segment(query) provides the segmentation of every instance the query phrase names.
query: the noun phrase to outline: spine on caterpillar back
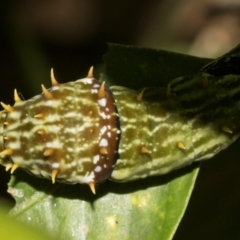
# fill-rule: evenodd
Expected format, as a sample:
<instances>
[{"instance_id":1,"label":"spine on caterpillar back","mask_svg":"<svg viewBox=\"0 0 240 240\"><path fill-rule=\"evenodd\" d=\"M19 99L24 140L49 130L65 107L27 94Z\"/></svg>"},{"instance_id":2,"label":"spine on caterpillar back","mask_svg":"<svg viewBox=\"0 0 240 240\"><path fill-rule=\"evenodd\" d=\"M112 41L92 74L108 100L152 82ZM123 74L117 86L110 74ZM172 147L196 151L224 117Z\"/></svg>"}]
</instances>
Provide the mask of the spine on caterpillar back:
<instances>
[{"instance_id":1,"label":"spine on caterpillar back","mask_svg":"<svg viewBox=\"0 0 240 240\"><path fill-rule=\"evenodd\" d=\"M240 128L240 100L239 96L240 92L240 76L236 75L226 75L222 77L214 77L206 73L200 73L196 75L184 77L173 80L166 88L148 88L144 89L138 93L132 90L121 87L112 87L112 89L120 117L120 123L122 135L119 147L120 158L119 158L110 179L117 181L128 181L154 175L159 175L167 173L173 170L190 164L194 161L198 161L210 158L239 138Z\"/></svg>"}]
</instances>

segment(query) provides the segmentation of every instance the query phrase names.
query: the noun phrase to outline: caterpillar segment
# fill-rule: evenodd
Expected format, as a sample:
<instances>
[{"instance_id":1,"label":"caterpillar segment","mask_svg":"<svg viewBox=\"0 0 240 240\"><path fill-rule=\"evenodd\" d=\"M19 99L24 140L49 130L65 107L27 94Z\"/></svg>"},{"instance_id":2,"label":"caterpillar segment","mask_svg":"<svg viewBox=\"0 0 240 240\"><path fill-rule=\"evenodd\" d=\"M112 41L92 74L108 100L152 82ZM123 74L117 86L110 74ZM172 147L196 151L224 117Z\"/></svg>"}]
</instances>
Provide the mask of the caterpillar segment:
<instances>
[{"instance_id":1,"label":"caterpillar segment","mask_svg":"<svg viewBox=\"0 0 240 240\"><path fill-rule=\"evenodd\" d=\"M19 166L35 176L50 179L53 183L57 181L72 184L80 183L89 185L92 192L96 194L95 185L108 179L119 182L126 182L151 176L164 174L198 161L210 158L239 138L240 128L240 104L239 97L240 75L213 76L203 72L191 76L181 77L173 80L165 87L147 88L137 91L119 86L106 87L105 82L100 82L93 77L93 68L91 67L86 78L63 84L58 83L51 68L50 74L52 87L47 90L42 84L42 94L25 101L21 100L15 89L14 92L14 106L1 103L4 110L0 112L0 135L2 139L0 143L0 164L4 165L7 171L11 169L12 174Z\"/></svg>"},{"instance_id":2,"label":"caterpillar segment","mask_svg":"<svg viewBox=\"0 0 240 240\"><path fill-rule=\"evenodd\" d=\"M0 163L13 173L19 166L35 176L51 179L54 184L55 181L64 182L70 184L81 183L89 185L92 192L95 193L95 184L103 181L108 178L112 171L116 161L118 144L120 136L119 131L118 115L116 109L115 103L111 92L108 88L93 77L93 68L91 68L86 78L65 84L59 84L55 78L51 69L51 76L52 88L46 89L42 84L42 94L26 101L21 101L15 89L14 92L15 105L12 107L1 102L1 104L4 109L1 113L1 133L3 140L1 143Z\"/></svg>"},{"instance_id":3,"label":"caterpillar segment","mask_svg":"<svg viewBox=\"0 0 240 240\"><path fill-rule=\"evenodd\" d=\"M215 77L205 72L190 76L182 77L172 80L166 88L145 88L139 92L119 86L111 87L116 103L120 118L121 138L119 146L119 158L110 179L114 181L118 181L125 182L150 176L164 174L190 164L195 161L209 159L228 146L239 138L240 126L239 115L240 107L238 95L239 89L229 85L240 86L240 76L227 75L223 77ZM224 90L228 87L228 91ZM149 149L146 151L142 149Z\"/></svg>"}]
</instances>

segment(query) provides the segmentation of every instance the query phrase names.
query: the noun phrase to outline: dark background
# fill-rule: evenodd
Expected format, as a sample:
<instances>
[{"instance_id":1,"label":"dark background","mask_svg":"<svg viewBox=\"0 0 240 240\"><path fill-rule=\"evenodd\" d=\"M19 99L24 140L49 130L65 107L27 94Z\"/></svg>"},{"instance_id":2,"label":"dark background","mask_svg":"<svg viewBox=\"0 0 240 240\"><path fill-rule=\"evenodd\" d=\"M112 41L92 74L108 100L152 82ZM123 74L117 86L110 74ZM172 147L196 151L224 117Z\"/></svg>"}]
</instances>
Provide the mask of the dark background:
<instances>
[{"instance_id":1,"label":"dark background","mask_svg":"<svg viewBox=\"0 0 240 240\"><path fill-rule=\"evenodd\" d=\"M205 57L218 57L240 43L240 0L181 0L177 1L137 0L128 1L120 0L67 0L2 0L0 4L0 100L8 104L13 104L13 89L18 88L25 100L40 92L39 81L49 87L49 69L53 66L57 78L60 83L74 80L85 76L89 67L100 63L103 55L107 50L107 42L111 42L169 50ZM198 179L185 215L173 240L188 239L240 239L240 185L240 146L238 142L213 159L202 164ZM0 166L0 196L9 203L9 209L14 203L6 193L9 175Z\"/></svg>"}]
</instances>

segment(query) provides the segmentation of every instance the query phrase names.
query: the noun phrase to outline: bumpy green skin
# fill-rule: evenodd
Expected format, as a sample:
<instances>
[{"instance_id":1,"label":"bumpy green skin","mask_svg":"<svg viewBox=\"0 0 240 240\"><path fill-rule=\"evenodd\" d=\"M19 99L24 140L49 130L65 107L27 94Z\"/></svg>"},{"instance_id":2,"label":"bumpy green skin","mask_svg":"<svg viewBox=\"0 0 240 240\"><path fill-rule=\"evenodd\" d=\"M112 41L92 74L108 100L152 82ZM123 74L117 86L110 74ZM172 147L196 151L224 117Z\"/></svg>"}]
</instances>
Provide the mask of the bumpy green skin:
<instances>
[{"instance_id":1,"label":"bumpy green skin","mask_svg":"<svg viewBox=\"0 0 240 240\"><path fill-rule=\"evenodd\" d=\"M57 170L56 180L72 184L76 183L95 184L103 181L108 178L114 181L124 182L156 175L161 175L190 164L194 161L209 159L238 139L240 134L240 87L240 74L231 75L215 76L203 72L192 76L181 77L173 80L164 88L146 88L143 93L143 98L139 97L139 92L122 87L104 88L105 96L99 97L100 82L92 78L87 78L64 84L59 84L49 89L53 97L49 99L43 94L23 102L16 102L12 112L0 111L0 134L2 138L0 142L0 150L11 149L12 151L10 158L1 153L0 164L7 167L17 165L36 176L50 179L53 178L53 170ZM47 149L52 150L51 154L43 155Z\"/></svg>"},{"instance_id":2,"label":"bumpy green skin","mask_svg":"<svg viewBox=\"0 0 240 240\"><path fill-rule=\"evenodd\" d=\"M121 87L112 87L112 89L120 117L120 123L122 135L119 148L120 157L112 174L111 179L117 181L128 181L154 175L159 175L167 173L173 170L190 164L194 161L198 161L211 158L212 157L235 141L240 136L240 116L239 118L240 107L239 96L240 76L231 75L227 75L223 77L214 77L206 73L202 73L195 75L176 79L171 81L168 88L147 88L144 92L142 101L139 102L136 100L138 93L132 90ZM149 153L140 153L141 145L149 149ZM230 129L232 133L221 130L224 126ZM184 145L184 149L178 147L179 141Z\"/></svg>"}]
</instances>

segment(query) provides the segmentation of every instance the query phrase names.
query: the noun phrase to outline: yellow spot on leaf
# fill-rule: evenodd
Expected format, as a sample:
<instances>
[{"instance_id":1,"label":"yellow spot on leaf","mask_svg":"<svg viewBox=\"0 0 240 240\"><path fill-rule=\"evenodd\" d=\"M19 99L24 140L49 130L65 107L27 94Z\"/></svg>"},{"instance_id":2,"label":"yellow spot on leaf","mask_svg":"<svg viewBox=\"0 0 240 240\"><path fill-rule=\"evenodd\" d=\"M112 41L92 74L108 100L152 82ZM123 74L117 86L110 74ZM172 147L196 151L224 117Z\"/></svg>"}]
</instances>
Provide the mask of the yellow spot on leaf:
<instances>
[{"instance_id":1,"label":"yellow spot on leaf","mask_svg":"<svg viewBox=\"0 0 240 240\"><path fill-rule=\"evenodd\" d=\"M116 217L114 216L110 216L106 218L106 221L109 227L114 228L116 227L117 223Z\"/></svg>"},{"instance_id":2,"label":"yellow spot on leaf","mask_svg":"<svg viewBox=\"0 0 240 240\"><path fill-rule=\"evenodd\" d=\"M138 207L142 208L148 206L148 201L150 196L148 195L140 196L140 195L138 196L133 196L131 197L131 201L132 205L138 206Z\"/></svg>"}]
</instances>

